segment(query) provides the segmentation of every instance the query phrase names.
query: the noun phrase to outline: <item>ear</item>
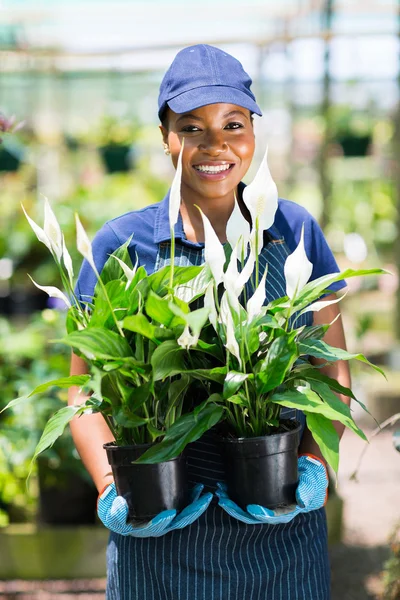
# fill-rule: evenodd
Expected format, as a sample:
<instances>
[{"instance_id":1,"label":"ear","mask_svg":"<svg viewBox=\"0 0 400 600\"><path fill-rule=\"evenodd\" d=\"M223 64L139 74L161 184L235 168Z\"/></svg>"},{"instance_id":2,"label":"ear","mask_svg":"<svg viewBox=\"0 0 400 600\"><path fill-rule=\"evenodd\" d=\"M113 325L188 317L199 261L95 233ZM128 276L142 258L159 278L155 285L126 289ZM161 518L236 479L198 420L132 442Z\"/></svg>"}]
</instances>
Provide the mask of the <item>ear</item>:
<instances>
[{"instance_id":1,"label":"ear","mask_svg":"<svg viewBox=\"0 0 400 600\"><path fill-rule=\"evenodd\" d=\"M159 128L161 132L162 138L164 143L168 144L168 131L163 125L159 125Z\"/></svg>"}]
</instances>

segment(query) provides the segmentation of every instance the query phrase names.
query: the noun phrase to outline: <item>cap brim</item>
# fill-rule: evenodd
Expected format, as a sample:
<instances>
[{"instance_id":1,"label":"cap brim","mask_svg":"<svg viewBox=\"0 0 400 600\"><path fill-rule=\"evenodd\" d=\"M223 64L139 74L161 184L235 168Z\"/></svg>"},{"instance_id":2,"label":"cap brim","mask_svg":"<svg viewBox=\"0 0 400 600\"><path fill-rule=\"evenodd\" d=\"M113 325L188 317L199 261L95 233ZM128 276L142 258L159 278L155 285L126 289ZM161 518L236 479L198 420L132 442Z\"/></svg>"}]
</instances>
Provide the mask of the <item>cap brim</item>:
<instances>
[{"instance_id":1,"label":"cap brim","mask_svg":"<svg viewBox=\"0 0 400 600\"><path fill-rule=\"evenodd\" d=\"M220 86L210 86L197 88L183 93L167 101L167 104L174 112L179 114L191 111L209 104L220 103L225 103L237 105L248 109L252 113L262 116L262 112L256 102L249 96L245 93L235 88Z\"/></svg>"}]
</instances>

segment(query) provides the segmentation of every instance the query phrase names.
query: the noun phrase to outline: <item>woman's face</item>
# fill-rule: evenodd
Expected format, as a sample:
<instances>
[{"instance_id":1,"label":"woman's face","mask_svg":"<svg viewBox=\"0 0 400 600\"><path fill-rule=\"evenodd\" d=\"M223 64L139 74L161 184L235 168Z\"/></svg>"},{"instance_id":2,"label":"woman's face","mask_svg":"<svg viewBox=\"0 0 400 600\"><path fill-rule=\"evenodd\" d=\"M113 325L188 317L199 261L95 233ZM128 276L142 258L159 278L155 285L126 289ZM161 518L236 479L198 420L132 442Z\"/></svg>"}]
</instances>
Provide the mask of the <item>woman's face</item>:
<instances>
[{"instance_id":1,"label":"woman's face","mask_svg":"<svg viewBox=\"0 0 400 600\"><path fill-rule=\"evenodd\" d=\"M178 114L168 109L167 123L161 127L164 141L168 144L174 166L176 167L181 145L184 137L184 148L182 160L182 196L187 200L199 198L210 199L227 197L232 198L232 194L250 166L255 148L255 139L250 111L237 105L217 103L198 108L188 113Z\"/></svg>"}]
</instances>

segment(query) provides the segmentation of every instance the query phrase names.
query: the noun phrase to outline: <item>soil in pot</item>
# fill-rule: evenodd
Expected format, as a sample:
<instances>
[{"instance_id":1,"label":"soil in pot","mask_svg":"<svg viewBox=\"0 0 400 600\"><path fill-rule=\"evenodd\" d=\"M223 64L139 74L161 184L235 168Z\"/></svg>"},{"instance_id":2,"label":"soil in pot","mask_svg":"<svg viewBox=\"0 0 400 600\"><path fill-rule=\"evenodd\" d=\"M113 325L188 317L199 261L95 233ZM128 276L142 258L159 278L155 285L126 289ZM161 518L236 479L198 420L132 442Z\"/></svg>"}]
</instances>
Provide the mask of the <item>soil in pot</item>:
<instances>
[{"instance_id":1,"label":"soil in pot","mask_svg":"<svg viewBox=\"0 0 400 600\"><path fill-rule=\"evenodd\" d=\"M288 506L295 503L295 493L298 482L298 472L297 465L301 426L296 420L286 420L282 422L286 430L266 436L250 438L222 438L221 443L225 466L229 497L240 506L245 509L248 504L258 504L271 509Z\"/></svg>"},{"instance_id":2,"label":"soil in pot","mask_svg":"<svg viewBox=\"0 0 400 600\"><path fill-rule=\"evenodd\" d=\"M148 521L162 511L171 509L182 510L189 502L189 489L187 472L186 457L185 452L171 460L155 464L135 464L134 461L140 457L152 444L125 446L118 446L112 442L104 445L112 471L118 495L122 496L127 500L129 508L128 520L133 523Z\"/></svg>"}]
</instances>

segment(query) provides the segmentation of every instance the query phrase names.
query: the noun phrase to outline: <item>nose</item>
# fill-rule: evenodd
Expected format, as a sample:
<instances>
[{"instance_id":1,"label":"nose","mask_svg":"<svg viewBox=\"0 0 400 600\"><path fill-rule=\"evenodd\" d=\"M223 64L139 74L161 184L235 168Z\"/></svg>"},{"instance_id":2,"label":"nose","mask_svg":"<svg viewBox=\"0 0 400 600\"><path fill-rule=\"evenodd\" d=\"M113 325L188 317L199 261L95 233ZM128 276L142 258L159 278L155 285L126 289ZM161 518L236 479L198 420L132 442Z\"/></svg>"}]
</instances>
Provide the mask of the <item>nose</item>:
<instances>
[{"instance_id":1,"label":"nose","mask_svg":"<svg viewBox=\"0 0 400 600\"><path fill-rule=\"evenodd\" d=\"M207 153L213 156L218 156L228 150L228 144L225 140L223 131L209 131L204 134L202 141L199 144L198 148L202 151Z\"/></svg>"}]
</instances>

